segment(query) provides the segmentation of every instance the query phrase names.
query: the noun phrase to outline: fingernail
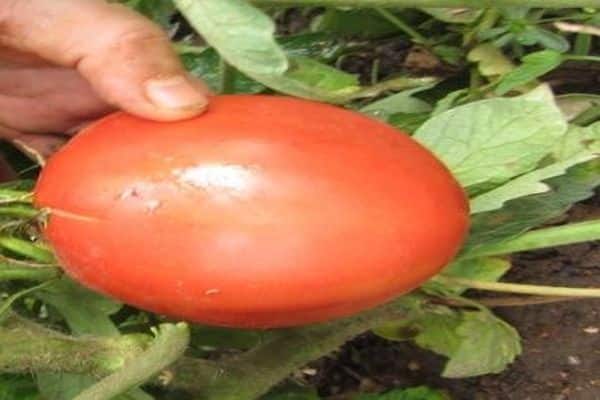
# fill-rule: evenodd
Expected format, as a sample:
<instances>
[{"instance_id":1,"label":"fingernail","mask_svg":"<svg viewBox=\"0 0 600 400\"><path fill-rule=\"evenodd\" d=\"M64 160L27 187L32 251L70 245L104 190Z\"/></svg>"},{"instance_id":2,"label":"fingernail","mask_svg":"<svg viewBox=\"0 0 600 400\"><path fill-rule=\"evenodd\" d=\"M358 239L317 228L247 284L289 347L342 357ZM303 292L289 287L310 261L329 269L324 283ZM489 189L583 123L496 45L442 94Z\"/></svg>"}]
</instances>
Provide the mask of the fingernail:
<instances>
[{"instance_id":1,"label":"fingernail","mask_svg":"<svg viewBox=\"0 0 600 400\"><path fill-rule=\"evenodd\" d=\"M145 85L146 95L157 107L167 109L199 109L204 108L207 104L206 96L190 83L190 82L184 75L160 79L152 79L147 81Z\"/></svg>"}]
</instances>

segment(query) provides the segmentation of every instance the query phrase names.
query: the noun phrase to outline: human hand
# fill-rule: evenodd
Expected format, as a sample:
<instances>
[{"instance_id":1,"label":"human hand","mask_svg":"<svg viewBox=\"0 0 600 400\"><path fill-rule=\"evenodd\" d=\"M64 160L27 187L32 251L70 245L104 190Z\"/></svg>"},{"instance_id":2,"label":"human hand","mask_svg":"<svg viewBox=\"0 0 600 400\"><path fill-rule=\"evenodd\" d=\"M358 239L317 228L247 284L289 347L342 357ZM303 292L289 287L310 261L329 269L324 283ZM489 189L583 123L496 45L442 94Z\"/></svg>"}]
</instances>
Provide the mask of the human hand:
<instances>
[{"instance_id":1,"label":"human hand","mask_svg":"<svg viewBox=\"0 0 600 400\"><path fill-rule=\"evenodd\" d=\"M48 133L74 133L78 127L115 109L121 109L145 118L160 120L174 120L187 118L199 114L206 107L208 90L205 85L187 74L171 47L169 39L161 29L142 16L118 4L110 4L102 0L0 0L0 137L34 149L44 155L50 153L65 139Z\"/></svg>"}]
</instances>

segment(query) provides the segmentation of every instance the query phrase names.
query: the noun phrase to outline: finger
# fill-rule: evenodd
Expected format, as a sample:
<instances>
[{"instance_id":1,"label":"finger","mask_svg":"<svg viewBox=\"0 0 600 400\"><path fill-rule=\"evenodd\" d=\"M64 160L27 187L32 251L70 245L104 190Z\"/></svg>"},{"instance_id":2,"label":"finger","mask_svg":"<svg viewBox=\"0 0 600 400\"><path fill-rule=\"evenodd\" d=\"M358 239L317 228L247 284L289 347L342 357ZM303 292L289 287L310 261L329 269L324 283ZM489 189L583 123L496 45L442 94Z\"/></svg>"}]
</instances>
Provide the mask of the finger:
<instances>
[{"instance_id":1,"label":"finger","mask_svg":"<svg viewBox=\"0 0 600 400\"><path fill-rule=\"evenodd\" d=\"M187 74L171 47L170 41L162 30L137 13L117 4L109 4L102 0L1 0L0 5L0 43L23 52L34 53L61 66L77 68L102 98L109 103L140 116L160 120L172 120L190 117L199 113L206 107L208 91L204 85Z\"/></svg>"},{"instance_id":2,"label":"finger","mask_svg":"<svg viewBox=\"0 0 600 400\"><path fill-rule=\"evenodd\" d=\"M101 100L94 92L87 81L82 78L75 70L60 67L24 68L11 68L0 68L0 123L20 131L41 133L50 132L65 132L87 120L98 118L110 112L114 109Z\"/></svg>"}]
</instances>

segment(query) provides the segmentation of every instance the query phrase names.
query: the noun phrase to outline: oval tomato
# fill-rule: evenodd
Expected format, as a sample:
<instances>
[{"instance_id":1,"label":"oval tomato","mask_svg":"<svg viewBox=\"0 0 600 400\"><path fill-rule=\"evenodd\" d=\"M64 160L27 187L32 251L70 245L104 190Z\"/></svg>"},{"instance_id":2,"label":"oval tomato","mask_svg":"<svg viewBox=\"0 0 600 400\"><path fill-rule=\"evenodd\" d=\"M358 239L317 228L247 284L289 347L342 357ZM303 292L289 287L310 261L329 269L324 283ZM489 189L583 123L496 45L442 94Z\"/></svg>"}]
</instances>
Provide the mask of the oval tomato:
<instances>
[{"instance_id":1,"label":"oval tomato","mask_svg":"<svg viewBox=\"0 0 600 400\"><path fill-rule=\"evenodd\" d=\"M87 128L50 159L40 178L35 194L38 206L50 208L51 214L45 233L68 274L85 285L140 308L196 322L239 327L272 327L304 324L344 316L374 306L413 289L438 272L456 254L468 228L468 205L463 191L440 161L407 135L363 115L324 104L284 97L231 95L215 97L205 115L186 121L170 123L152 122L118 112Z\"/></svg>"}]
</instances>

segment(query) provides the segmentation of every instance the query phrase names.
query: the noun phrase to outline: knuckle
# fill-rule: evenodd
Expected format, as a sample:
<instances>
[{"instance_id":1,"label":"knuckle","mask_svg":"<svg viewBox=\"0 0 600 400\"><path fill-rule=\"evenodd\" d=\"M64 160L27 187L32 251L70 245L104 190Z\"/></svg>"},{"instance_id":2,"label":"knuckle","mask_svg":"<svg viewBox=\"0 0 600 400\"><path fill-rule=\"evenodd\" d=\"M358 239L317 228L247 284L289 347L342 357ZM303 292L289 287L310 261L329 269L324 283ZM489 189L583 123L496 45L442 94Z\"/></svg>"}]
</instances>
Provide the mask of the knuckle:
<instances>
[{"instance_id":1,"label":"knuckle","mask_svg":"<svg viewBox=\"0 0 600 400\"><path fill-rule=\"evenodd\" d=\"M134 25L126 26L121 29L114 41L114 46L123 51L138 51L159 45L163 46L167 41L165 34L160 29L144 24L136 24Z\"/></svg>"}]
</instances>

